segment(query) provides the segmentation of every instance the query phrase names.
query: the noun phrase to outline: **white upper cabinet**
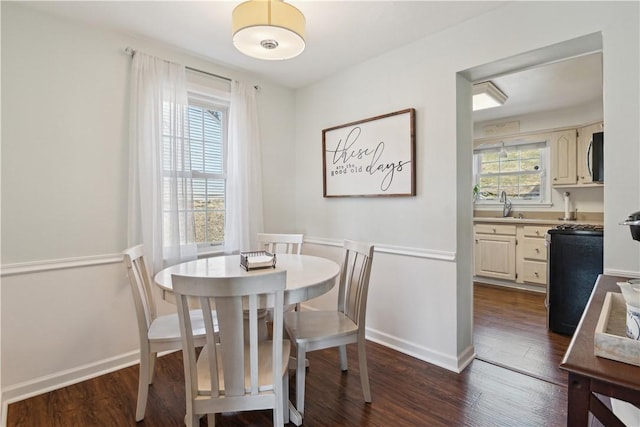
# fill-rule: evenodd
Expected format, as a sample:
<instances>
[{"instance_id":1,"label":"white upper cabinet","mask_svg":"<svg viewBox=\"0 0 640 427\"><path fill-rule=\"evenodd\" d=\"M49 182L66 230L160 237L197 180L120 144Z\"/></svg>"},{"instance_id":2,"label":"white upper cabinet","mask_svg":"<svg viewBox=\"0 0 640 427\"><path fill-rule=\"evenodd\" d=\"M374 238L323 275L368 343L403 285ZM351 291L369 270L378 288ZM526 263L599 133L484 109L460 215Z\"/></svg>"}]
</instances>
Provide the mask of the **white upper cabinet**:
<instances>
[{"instance_id":1,"label":"white upper cabinet","mask_svg":"<svg viewBox=\"0 0 640 427\"><path fill-rule=\"evenodd\" d=\"M552 185L571 185L577 183L577 163L576 159L577 151L577 133L576 129L570 129L568 130L553 132L551 136Z\"/></svg>"}]
</instances>

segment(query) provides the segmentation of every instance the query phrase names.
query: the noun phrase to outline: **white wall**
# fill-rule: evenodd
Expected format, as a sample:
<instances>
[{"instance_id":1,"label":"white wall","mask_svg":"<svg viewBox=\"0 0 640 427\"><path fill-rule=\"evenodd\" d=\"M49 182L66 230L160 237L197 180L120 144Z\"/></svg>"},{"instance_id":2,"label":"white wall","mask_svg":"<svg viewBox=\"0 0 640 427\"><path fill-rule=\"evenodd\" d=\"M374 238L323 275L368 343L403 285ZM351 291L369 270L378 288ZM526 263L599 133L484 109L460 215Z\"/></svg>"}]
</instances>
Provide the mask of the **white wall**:
<instances>
[{"instance_id":1,"label":"white wall","mask_svg":"<svg viewBox=\"0 0 640 427\"><path fill-rule=\"evenodd\" d=\"M158 43L137 39L49 16L13 2L2 2L2 252L2 289L1 310L3 402L136 362L138 347L136 325L130 291L120 256L126 244L128 161L128 82L131 57L123 52L126 45L195 68L259 84L258 103L264 158L263 171L270 179L263 182L265 201L265 228L275 231L293 231L295 208L291 197L294 185L289 168L294 149L293 136L294 95L292 91L256 77L220 67ZM160 311L176 310L171 304L163 303Z\"/></svg>"},{"instance_id":2,"label":"white wall","mask_svg":"<svg viewBox=\"0 0 640 427\"><path fill-rule=\"evenodd\" d=\"M487 136L484 132L484 127L491 124L504 123L515 121L519 121L520 133L527 133L559 128L585 125L603 120L602 102L597 102L591 104L578 106L560 110L540 112L526 115L515 116L499 120L493 120L481 122L474 122L474 138L481 138Z\"/></svg>"},{"instance_id":3,"label":"white wall","mask_svg":"<svg viewBox=\"0 0 640 427\"><path fill-rule=\"evenodd\" d=\"M456 79L457 72L572 39L601 31L604 45L604 119L607 124L605 219L605 270L635 274L640 273L640 245L630 239L627 230L616 224L628 214L640 208L640 171L635 165L640 157L638 92L638 4L617 2L514 2L478 18L345 70L297 92L297 180L306 185L297 189L296 198L298 229L310 236L332 239L351 238L371 241L383 249L390 246L406 249L407 256L384 257L384 274L379 268L372 280L368 321L371 335L382 336L408 350L422 349L418 357L437 363L443 360L458 360L446 367L453 369L466 363L471 347L471 206L467 201L471 186L470 165L472 125L470 111L457 113L456 100L469 103L468 86ZM410 107L416 108L417 162L417 196L409 198L363 198L322 199L321 129ZM455 264L447 260L428 259L439 253L451 253L455 258ZM416 249L425 257L411 256ZM442 353L442 358L433 360L434 353Z\"/></svg>"}]
</instances>

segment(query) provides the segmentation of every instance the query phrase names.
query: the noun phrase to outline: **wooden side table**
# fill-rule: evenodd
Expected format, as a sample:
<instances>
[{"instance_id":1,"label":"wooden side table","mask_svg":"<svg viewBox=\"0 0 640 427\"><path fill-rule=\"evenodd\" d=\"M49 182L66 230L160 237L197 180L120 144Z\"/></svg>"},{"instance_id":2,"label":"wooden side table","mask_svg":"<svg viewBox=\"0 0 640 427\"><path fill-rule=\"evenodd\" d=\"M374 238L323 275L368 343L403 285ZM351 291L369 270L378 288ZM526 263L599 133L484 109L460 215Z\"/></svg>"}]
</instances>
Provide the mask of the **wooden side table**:
<instances>
[{"instance_id":1,"label":"wooden side table","mask_svg":"<svg viewBox=\"0 0 640 427\"><path fill-rule=\"evenodd\" d=\"M604 275L600 275L567 351L559 368L568 371L568 412L567 425L571 427L584 427L588 425L588 415L590 411L604 426L617 426L624 427L624 425L594 393L630 402L640 409L640 367L596 356L594 352L594 331L601 312L606 292L621 292L616 282L628 280L627 278Z\"/></svg>"}]
</instances>

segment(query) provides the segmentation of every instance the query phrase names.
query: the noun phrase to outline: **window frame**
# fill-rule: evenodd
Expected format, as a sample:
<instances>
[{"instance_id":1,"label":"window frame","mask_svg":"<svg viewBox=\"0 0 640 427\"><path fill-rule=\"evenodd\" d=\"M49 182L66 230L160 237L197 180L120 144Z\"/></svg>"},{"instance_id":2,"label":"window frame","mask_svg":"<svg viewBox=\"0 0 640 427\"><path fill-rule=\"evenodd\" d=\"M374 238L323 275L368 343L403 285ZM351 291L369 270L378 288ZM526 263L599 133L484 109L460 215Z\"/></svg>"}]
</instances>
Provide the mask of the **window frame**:
<instances>
[{"instance_id":1,"label":"window frame","mask_svg":"<svg viewBox=\"0 0 640 427\"><path fill-rule=\"evenodd\" d=\"M211 94L205 94L200 91L188 91L188 104L206 110L222 111L221 129L222 137L222 173L208 173L196 170L192 168L191 173L192 181L199 179L219 179L224 181L224 195L225 211L226 211L227 167L228 131L229 102ZM224 243L224 239L220 241L197 242L198 254L208 253L213 249L222 249ZM195 214L195 205L193 211ZM226 212L225 213L225 221L226 219Z\"/></svg>"},{"instance_id":2,"label":"window frame","mask_svg":"<svg viewBox=\"0 0 640 427\"><path fill-rule=\"evenodd\" d=\"M223 179L223 191L225 218L226 222L227 174L228 130L230 103L230 93L222 90L200 84L191 84L187 83L187 95L188 107L196 107L205 110L222 111L221 129L222 143L222 173L209 173L194 169L193 162L189 171L177 171L179 176L188 177L191 183L191 197L193 205L189 209L185 209L181 214L185 216L185 220L189 220L187 215L192 215L193 227L195 227L195 214L201 210L196 211L195 201L193 197L194 189L194 181L201 179ZM220 241L195 242L198 257L213 255L222 251L224 246L224 239ZM184 137L187 141L191 142L191 128ZM185 111L186 116L185 120L189 120L189 111ZM205 213L205 234L207 225L207 217ZM164 202L161 215L165 216ZM163 201L165 195L163 186ZM188 157L192 158L192 151ZM171 173L169 170L164 173ZM204 211L207 212L207 206Z\"/></svg>"},{"instance_id":3,"label":"window frame","mask_svg":"<svg viewBox=\"0 0 640 427\"><path fill-rule=\"evenodd\" d=\"M537 145L541 148L540 183L540 197L530 200L526 200L515 198L508 198L514 206L551 206L551 187L550 172L551 164L549 138L537 138L531 139L494 142L486 144L482 144L474 148L473 153L473 184L479 186L482 176L479 172L481 167L481 153L499 152L502 148L504 142L504 148L508 151L526 149L527 146L532 147ZM503 205L499 201L499 197L487 200L477 197L474 201L475 208L482 207L493 208ZM500 176L520 176L530 174L532 172L517 171L494 174Z\"/></svg>"}]
</instances>

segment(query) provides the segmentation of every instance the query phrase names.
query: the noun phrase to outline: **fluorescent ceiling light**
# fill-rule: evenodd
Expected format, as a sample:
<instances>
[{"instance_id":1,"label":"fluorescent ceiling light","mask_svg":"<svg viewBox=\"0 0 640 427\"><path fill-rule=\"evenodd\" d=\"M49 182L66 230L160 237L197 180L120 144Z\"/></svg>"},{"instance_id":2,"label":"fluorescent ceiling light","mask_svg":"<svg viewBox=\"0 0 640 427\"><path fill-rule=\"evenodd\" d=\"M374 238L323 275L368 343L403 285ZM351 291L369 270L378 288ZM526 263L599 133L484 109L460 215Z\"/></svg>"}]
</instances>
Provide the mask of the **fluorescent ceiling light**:
<instances>
[{"instance_id":1,"label":"fluorescent ceiling light","mask_svg":"<svg viewBox=\"0 0 640 427\"><path fill-rule=\"evenodd\" d=\"M280 0L252 0L239 4L232 13L233 44L239 51L251 57L266 60L281 60L293 58L301 53L305 47L305 17L297 8Z\"/></svg>"},{"instance_id":2,"label":"fluorescent ceiling light","mask_svg":"<svg viewBox=\"0 0 640 427\"><path fill-rule=\"evenodd\" d=\"M490 81L483 82L473 85L473 111L476 111L500 106L504 104L508 97Z\"/></svg>"}]
</instances>

